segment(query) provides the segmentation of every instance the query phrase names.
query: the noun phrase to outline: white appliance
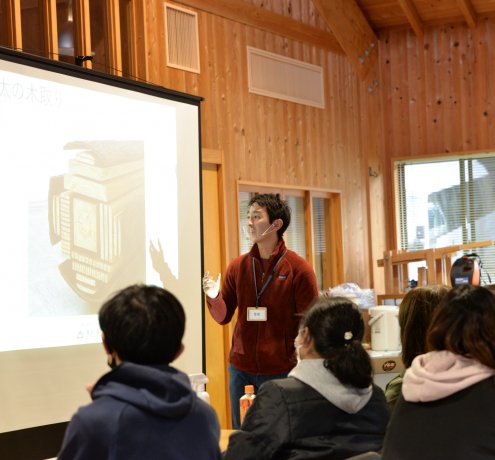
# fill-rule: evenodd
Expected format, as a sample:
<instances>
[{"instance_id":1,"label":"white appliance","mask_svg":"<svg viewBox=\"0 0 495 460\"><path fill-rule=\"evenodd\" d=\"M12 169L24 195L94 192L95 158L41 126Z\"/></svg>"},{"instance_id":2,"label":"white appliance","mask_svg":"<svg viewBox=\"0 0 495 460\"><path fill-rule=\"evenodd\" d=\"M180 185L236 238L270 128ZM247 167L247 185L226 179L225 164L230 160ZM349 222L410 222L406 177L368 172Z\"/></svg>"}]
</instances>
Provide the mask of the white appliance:
<instances>
[{"instance_id":1,"label":"white appliance","mask_svg":"<svg viewBox=\"0 0 495 460\"><path fill-rule=\"evenodd\" d=\"M393 351L401 349L400 332L398 318L399 306L383 306L370 307L368 310L370 319L368 324L369 324L371 331L371 349L377 351Z\"/></svg>"}]
</instances>

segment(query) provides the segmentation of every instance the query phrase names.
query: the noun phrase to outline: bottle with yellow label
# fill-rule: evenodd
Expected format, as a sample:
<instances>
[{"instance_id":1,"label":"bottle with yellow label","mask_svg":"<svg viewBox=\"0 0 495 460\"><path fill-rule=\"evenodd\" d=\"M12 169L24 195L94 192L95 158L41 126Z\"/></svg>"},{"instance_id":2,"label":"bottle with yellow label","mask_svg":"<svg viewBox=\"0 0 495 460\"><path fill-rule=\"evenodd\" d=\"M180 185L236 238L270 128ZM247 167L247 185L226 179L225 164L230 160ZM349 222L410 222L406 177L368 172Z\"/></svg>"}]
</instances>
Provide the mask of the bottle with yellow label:
<instances>
[{"instance_id":1,"label":"bottle with yellow label","mask_svg":"<svg viewBox=\"0 0 495 460\"><path fill-rule=\"evenodd\" d=\"M247 411L253 402L255 398L254 390L254 386L252 385L245 385L245 393L240 399L240 422L242 426L242 424L244 419Z\"/></svg>"}]
</instances>

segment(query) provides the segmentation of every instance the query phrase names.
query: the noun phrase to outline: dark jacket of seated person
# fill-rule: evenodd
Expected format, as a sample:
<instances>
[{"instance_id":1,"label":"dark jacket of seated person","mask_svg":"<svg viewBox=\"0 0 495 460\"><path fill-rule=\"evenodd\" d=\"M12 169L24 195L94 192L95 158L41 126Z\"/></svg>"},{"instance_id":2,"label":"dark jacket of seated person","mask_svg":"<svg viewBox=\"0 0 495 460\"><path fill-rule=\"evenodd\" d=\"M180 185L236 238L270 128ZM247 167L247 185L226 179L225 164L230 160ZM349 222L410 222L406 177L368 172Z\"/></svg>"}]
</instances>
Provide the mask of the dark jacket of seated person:
<instances>
[{"instance_id":1,"label":"dark jacket of seated person","mask_svg":"<svg viewBox=\"0 0 495 460\"><path fill-rule=\"evenodd\" d=\"M388 408L382 389L372 384L371 360L360 343L365 329L359 309L348 299L333 297L320 297L305 314L295 344L299 361L287 378L267 382L262 385L239 431L232 434L224 458L229 460L334 459L344 459L361 453L381 450L388 418Z\"/></svg>"},{"instance_id":2,"label":"dark jacket of seated person","mask_svg":"<svg viewBox=\"0 0 495 460\"><path fill-rule=\"evenodd\" d=\"M169 292L157 287L147 286L132 286L122 291L104 305L100 311L99 319L109 363L113 369L98 380L91 391L92 403L79 409L70 421L58 460L154 460L170 458L176 460L201 460L220 459L219 441L220 431L218 420L214 410L194 393L187 375L168 365L183 349L182 343L185 321L184 311L176 298Z\"/></svg>"}]
</instances>

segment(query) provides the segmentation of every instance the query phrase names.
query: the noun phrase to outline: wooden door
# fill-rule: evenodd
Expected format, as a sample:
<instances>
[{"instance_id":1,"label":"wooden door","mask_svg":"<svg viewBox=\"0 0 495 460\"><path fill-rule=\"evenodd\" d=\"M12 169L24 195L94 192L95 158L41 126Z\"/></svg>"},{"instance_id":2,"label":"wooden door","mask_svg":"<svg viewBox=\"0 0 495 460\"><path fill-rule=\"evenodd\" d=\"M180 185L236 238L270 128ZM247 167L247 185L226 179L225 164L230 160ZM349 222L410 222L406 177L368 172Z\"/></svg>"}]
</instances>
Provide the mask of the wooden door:
<instances>
[{"instance_id":1,"label":"wooden door","mask_svg":"<svg viewBox=\"0 0 495 460\"><path fill-rule=\"evenodd\" d=\"M206 374L209 380L207 388L213 406L217 413L222 428L231 428L230 407L228 396L228 380L227 365L229 345L228 328L217 324L212 318L205 305L205 337L206 359ZM221 179L218 165L203 162L202 174L203 186L203 221L204 243L204 271L209 271L214 277L222 270L222 239L223 235L221 209Z\"/></svg>"}]
</instances>

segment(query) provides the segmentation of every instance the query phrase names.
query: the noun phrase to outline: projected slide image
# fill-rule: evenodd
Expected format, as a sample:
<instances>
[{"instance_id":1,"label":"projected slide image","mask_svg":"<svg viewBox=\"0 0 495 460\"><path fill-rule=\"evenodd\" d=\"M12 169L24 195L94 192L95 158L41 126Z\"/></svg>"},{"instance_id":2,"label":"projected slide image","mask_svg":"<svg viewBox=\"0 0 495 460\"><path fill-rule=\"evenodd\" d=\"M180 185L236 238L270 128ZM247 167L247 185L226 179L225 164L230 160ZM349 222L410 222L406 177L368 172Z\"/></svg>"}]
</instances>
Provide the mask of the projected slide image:
<instances>
[{"instance_id":1,"label":"projected slide image","mask_svg":"<svg viewBox=\"0 0 495 460\"><path fill-rule=\"evenodd\" d=\"M96 319L96 315L103 302L114 292L124 286L146 280L146 253L144 181L144 143L140 141L103 141L78 141L66 143L62 150L67 159L65 173L45 177L48 183L31 184L31 196L38 198L29 202L28 297L28 317L33 319L37 331L43 330L43 318L57 317L56 325L60 327L64 318L63 330L72 335L72 342L100 341L100 332Z\"/></svg>"},{"instance_id":2,"label":"projected slide image","mask_svg":"<svg viewBox=\"0 0 495 460\"><path fill-rule=\"evenodd\" d=\"M179 279L179 245L177 107L168 101L143 98L140 94L119 92L87 82L80 86L60 83L57 74L43 80L0 68L0 119L3 129L3 167L0 171L0 202L9 222L0 241L4 265L0 267L0 281L3 292L15 292L11 301L0 307L0 351L85 344L102 341L97 316L102 303L118 290L134 283L161 284L160 275L154 268L149 250L150 242L160 241L172 282ZM16 67L6 62L5 67ZM43 94L51 97L36 97Z\"/></svg>"},{"instance_id":3,"label":"projected slide image","mask_svg":"<svg viewBox=\"0 0 495 460\"><path fill-rule=\"evenodd\" d=\"M76 150L77 154L69 162L69 172L63 175L50 178L48 217L51 245L57 245L65 260L59 267L64 280L79 296L90 304L96 304L96 308L118 287L145 279L146 256L145 252L144 201L144 151L142 142L95 141L69 143L64 148Z\"/></svg>"}]
</instances>

